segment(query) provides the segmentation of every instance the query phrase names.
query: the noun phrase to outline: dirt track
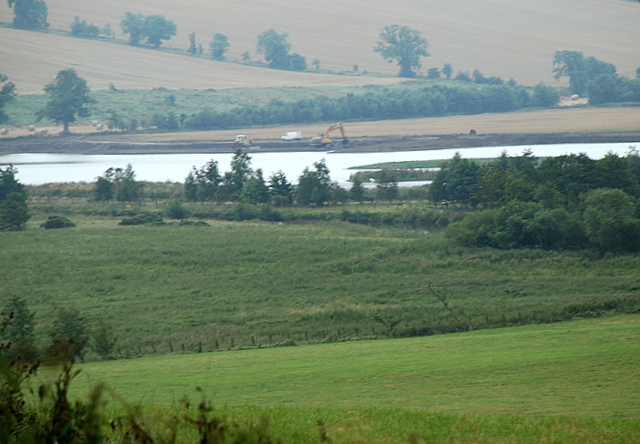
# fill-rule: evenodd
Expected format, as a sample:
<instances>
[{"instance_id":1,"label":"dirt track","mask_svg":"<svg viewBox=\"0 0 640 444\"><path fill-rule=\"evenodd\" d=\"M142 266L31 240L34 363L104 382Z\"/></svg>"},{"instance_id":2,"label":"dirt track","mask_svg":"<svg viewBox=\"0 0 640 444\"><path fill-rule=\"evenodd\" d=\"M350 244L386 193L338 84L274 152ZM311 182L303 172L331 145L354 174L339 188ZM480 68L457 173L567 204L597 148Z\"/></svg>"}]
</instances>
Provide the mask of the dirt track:
<instances>
[{"instance_id":1,"label":"dirt track","mask_svg":"<svg viewBox=\"0 0 640 444\"><path fill-rule=\"evenodd\" d=\"M640 132L621 132L617 133L563 133L559 134L521 133L499 134L421 136L391 137L367 137L351 138L349 144L343 145L338 142L331 149L352 152L406 151L491 146L508 146L575 143L637 143L640 139ZM111 140L107 137L70 136L68 137L30 137L0 141L0 155L23 153L114 154L159 154L182 153L212 153L231 152L235 149L232 142L220 141L129 142L120 140ZM327 148L318 148L310 147L307 139L285 142L275 139L269 140L254 140L254 145L248 148L250 152L281 152L327 150Z\"/></svg>"}]
</instances>

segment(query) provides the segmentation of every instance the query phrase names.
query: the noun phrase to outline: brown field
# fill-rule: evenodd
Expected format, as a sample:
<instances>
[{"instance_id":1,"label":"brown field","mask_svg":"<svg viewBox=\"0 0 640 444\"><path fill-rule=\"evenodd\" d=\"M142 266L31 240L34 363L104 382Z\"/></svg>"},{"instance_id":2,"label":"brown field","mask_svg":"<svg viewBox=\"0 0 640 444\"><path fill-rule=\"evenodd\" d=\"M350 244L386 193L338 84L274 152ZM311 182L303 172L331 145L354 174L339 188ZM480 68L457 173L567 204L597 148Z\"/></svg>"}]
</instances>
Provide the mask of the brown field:
<instances>
[{"instance_id":1,"label":"brown field","mask_svg":"<svg viewBox=\"0 0 640 444\"><path fill-rule=\"evenodd\" d=\"M403 136L439 135L468 133L471 128L482 134L521 133L541 133L631 131L640 131L640 107L628 108L595 108L561 109L541 111L443 117L363 122L350 122L345 125L348 137ZM311 125L252 129L244 131L233 130L185 133L150 134L122 137L143 141L202 140L231 140L238 132L243 132L255 139L277 139L286 131L301 131L305 137L312 136L326 129L320 124Z\"/></svg>"},{"instance_id":2,"label":"brown field","mask_svg":"<svg viewBox=\"0 0 640 444\"><path fill-rule=\"evenodd\" d=\"M373 0L345 0L338 2L271 0L220 1L198 0L181 1L153 0L95 2L84 0L47 0L51 29L69 30L75 15L101 27L108 23L121 39L119 19L126 11L163 15L177 24L179 34L163 46L186 50L190 33L194 32L206 51L213 34L220 33L227 35L232 45L228 57L237 60L247 50L254 61L261 58L256 52L257 35L269 28L288 33L292 51L306 56L309 66L314 59L320 60L322 68L338 71L351 71L356 64L359 70L394 75L398 67L387 63L372 50L382 26L396 23L420 30L429 41L431 57L423 59L423 70L450 62L455 70L472 71L477 68L485 74L514 79L522 84L533 85L542 81L555 86L550 65L555 50L577 50L615 64L622 75L632 77L640 63L640 53L636 44L640 39L640 3L621 0L540 0L536 2L521 0L407 0L400 2ZM38 92L61 69L75 67L93 89L107 88L111 82L118 88L226 88L257 85L364 84L382 81L369 78L363 79L341 76L333 80L326 76L300 74L259 69L99 42L0 28L0 72L6 73L17 85L20 93ZM5 2L0 2L0 21L11 22L12 14Z\"/></svg>"},{"instance_id":3,"label":"brown field","mask_svg":"<svg viewBox=\"0 0 640 444\"><path fill-rule=\"evenodd\" d=\"M470 129L474 129L480 134L545 133L570 133L629 132L640 131L640 107L618 107L616 108L571 108L537 111L443 117L363 122L350 122L345 124L348 137L413 136L459 134L468 133ZM324 130L327 125L316 124L308 125L233 130L125 135L111 135L108 140L117 141L163 142L176 141L230 141L239 133L247 134L253 139L278 139L286 131L301 131L304 137L310 137ZM89 125L81 126L72 126L71 131L76 134L84 134L95 133L95 128ZM6 136L0 136L0 140L30 134L26 128L15 128ZM56 134L62 127L48 126L49 134Z\"/></svg>"}]
</instances>

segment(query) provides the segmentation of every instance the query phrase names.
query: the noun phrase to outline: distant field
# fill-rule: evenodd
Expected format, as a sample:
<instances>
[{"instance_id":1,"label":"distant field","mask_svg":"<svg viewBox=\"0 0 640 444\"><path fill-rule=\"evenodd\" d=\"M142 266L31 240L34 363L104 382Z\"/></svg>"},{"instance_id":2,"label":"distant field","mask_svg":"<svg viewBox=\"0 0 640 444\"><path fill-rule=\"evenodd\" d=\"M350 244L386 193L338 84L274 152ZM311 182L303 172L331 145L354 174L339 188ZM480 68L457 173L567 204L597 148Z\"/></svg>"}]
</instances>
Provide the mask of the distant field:
<instances>
[{"instance_id":1,"label":"distant field","mask_svg":"<svg viewBox=\"0 0 640 444\"><path fill-rule=\"evenodd\" d=\"M362 122L349 122L345 124L348 137L403 136L435 135L468 133L470 129L474 129L480 134L507 133L595 132L635 131L640 130L640 107L620 107L616 108L581 108L490 114ZM302 132L305 137L314 135L326 129L326 125L315 124L311 125L284 126L216 131L204 131L146 134L109 135L109 140L152 141L189 141L212 140L231 140L237 133L244 133L255 139L279 139L284 132L294 130ZM95 133L95 128L90 125L72 126L72 132L82 134ZM0 136L0 140L6 138L29 135L28 128L15 128L6 136ZM48 126L52 134L61 127Z\"/></svg>"},{"instance_id":2,"label":"distant field","mask_svg":"<svg viewBox=\"0 0 640 444\"><path fill-rule=\"evenodd\" d=\"M640 107L621 107L619 108L588 108L566 109L443 117L363 122L350 122L345 124L347 135L351 137L397 136L457 134L467 133L474 128L479 134L502 133L599 132L620 131L640 131ZM306 125L266 128L250 128L242 130L211 131L115 136L127 140L154 141L187 140L228 140L241 131L256 139L262 138L271 139L278 138L286 131L298 130L310 136L323 131L327 125Z\"/></svg>"},{"instance_id":3,"label":"distant field","mask_svg":"<svg viewBox=\"0 0 640 444\"><path fill-rule=\"evenodd\" d=\"M445 2L434 0L411 0L398 3L358 0L329 3L271 0L267 2L213 2L205 0L191 0L179 3L167 0L88 2L84 0L48 0L49 20L52 30L69 30L75 15L101 27L109 23L119 39L123 39L119 25L120 17L127 11L164 15L178 25L178 35L162 46L184 50L189 44L189 33L194 32L206 51L215 32L228 35L231 45L228 58L239 60L243 52L248 51L254 61L261 60L255 49L258 35L269 28L288 33L293 52L302 54L310 65L315 58L321 61L321 68L339 72L354 70L396 75L398 67L385 62L373 49L382 27L392 24L406 25L421 31L429 41L431 57L423 59L423 71L450 63L456 72L478 69L486 75L513 78L521 84L534 85L542 81L555 86L551 71L552 56L555 50L577 50L614 64L622 75L633 77L640 62L640 56L632 43L640 40L640 4L618 0L542 0L537 2L501 0L452 0ZM36 92L61 69L75 67L94 89L106 88L111 83L120 88L149 88L161 86L169 88L223 88L275 82L292 86L327 82L327 78L278 72L274 73L169 54L56 36L2 29L0 33L0 58L3 62L1 69L15 82L22 93ZM0 20L10 22L13 16L5 1L0 6Z\"/></svg>"}]
</instances>

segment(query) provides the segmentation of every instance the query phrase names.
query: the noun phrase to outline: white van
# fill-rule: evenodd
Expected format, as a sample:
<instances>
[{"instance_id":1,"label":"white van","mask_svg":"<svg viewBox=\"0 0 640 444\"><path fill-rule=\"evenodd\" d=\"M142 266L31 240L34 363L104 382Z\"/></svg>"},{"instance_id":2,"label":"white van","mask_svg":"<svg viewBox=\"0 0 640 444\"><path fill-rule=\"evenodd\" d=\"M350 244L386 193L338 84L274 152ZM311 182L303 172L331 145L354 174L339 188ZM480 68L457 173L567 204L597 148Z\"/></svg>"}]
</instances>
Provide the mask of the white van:
<instances>
[{"instance_id":1,"label":"white van","mask_svg":"<svg viewBox=\"0 0 640 444\"><path fill-rule=\"evenodd\" d=\"M287 141L294 140L301 140L303 134L299 131L295 131L291 132L287 132L282 135L281 140Z\"/></svg>"}]
</instances>

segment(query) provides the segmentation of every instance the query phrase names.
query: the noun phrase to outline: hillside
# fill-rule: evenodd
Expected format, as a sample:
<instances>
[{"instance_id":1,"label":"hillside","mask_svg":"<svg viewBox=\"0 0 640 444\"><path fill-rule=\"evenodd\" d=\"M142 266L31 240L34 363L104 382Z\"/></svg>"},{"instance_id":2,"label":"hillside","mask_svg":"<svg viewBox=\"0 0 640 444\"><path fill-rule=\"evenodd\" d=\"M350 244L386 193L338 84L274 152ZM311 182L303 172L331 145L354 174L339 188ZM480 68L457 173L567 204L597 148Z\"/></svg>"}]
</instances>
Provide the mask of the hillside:
<instances>
[{"instance_id":1,"label":"hillside","mask_svg":"<svg viewBox=\"0 0 640 444\"><path fill-rule=\"evenodd\" d=\"M400 2L349 0L332 4L308 1L294 3L283 0L232 2L141 0L132 5L122 0L101 3L78 0L47 0L51 30L68 30L75 16L102 27L108 23L121 39L119 17L127 11L164 15L178 25L178 35L163 46L179 49L187 49L190 32L196 32L197 40L206 50L214 33L226 34L231 44L228 58L238 60L243 52L248 51L254 61L260 58L255 53L257 35L269 28L288 33L292 51L306 56L308 63L317 58L324 70L351 71L356 64L360 72L364 71L395 75L397 66L387 63L372 50L382 26L397 23L420 30L429 41L431 57L424 59L423 70L450 62L455 70L472 71L477 68L485 74L516 79L519 83L534 85L541 81L556 85L551 75L551 61L554 50L579 50L616 65L622 75L633 76L640 61L640 55L629 42L640 41L640 4L618 0L579 0L526 2L522 0L452 0L445 2L434 0L407 0ZM322 76L267 71L158 52L105 44L100 42L0 29L0 60L7 61L1 69L16 83L21 93L36 92L61 69L74 66L94 90L105 88L111 83L120 88L148 88L160 86L171 88L221 88L270 84L304 85L337 82L374 82L342 76L335 80ZM9 23L13 15L3 1L0 5L0 20Z\"/></svg>"}]
</instances>

